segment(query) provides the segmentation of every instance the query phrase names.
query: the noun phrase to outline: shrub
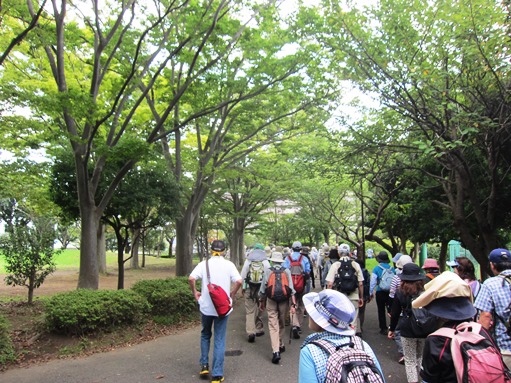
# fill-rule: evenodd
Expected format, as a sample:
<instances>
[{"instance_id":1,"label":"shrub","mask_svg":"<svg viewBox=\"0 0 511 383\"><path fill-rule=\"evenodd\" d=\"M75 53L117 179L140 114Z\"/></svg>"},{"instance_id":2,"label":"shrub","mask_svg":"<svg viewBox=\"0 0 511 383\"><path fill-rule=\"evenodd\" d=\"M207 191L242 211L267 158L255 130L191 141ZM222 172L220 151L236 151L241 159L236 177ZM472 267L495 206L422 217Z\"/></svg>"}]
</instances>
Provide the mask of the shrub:
<instances>
[{"instance_id":1,"label":"shrub","mask_svg":"<svg viewBox=\"0 0 511 383\"><path fill-rule=\"evenodd\" d=\"M184 319L188 319L194 317L197 312L197 306L194 298L190 290L187 277L178 277L161 280L146 280L138 281L131 289L145 297L152 307L151 312L154 319L161 323L169 324L178 322Z\"/></svg>"},{"instance_id":2,"label":"shrub","mask_svg":"<svg viewBox=\"0 0 511 383\"><path fill-rule=\"evenodd\" d=\"M127 325L142 322L145 316L150 310L150 306L147 300L141 295L129 290L91 290L82 289L74 291L58 294L49 299L46 305L45 318L49 331L74 335L81 335L98 330L107 330L115 326Z\"/></svg>"},{"instance_id":3,"label":"shrub","mask_svg":"<svg viewBox=\"0 0 511 383\"><path fill-rule=\"evenodd\" d=\"M8 362L16 360L16 355L11 339L9 335L9 328L7 320L2 316L0 316L0 367L4 365Z\"/></svg>"}]
</instances>

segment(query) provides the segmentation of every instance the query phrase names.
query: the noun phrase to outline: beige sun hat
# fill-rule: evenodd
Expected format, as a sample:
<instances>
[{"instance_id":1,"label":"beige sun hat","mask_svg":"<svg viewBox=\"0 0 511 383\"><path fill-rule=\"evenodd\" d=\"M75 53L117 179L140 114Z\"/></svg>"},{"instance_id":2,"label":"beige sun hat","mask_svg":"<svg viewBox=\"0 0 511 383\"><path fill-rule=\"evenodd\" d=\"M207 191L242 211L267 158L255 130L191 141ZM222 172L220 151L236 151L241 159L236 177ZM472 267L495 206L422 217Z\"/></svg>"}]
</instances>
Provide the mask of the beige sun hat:
<instances>
[{"instance_id":1,"label":"beige sun hat","mask_svg":"<svg viewBox=\"0 0 511 383\"><path fill-rule=\"evenodd\" d=\"M284 262L284 260L283 256L281 252L273 252L270 259L273 262L280 263Z\"/></svg>"},{"instance_id":2,"label":"beige sun hat","mask_svg":"<svg viewBox=\"0 0 511 383\"><path fill-rule=\"evenodd\" d=\"M415 308L423 307L428 305L435 300L442 298L461 298L459 297L469 298L472 303L473 297L470 286L456 274L450 271L445 271L424 286L425 290L419 297L412 302L412 306Z\"/></svg>"},{"instance_id":3,"label":"beige sun hat","mask_svg":"<svg viewBox=\"0 0 511 383\"><path fill-rule=\"evenodd\" d=\"M396 267L402 269L405 264L414 262L413 261L412 258L408 255L401 255L397 261L396 262Z\"/></svg>"}]
</instances>

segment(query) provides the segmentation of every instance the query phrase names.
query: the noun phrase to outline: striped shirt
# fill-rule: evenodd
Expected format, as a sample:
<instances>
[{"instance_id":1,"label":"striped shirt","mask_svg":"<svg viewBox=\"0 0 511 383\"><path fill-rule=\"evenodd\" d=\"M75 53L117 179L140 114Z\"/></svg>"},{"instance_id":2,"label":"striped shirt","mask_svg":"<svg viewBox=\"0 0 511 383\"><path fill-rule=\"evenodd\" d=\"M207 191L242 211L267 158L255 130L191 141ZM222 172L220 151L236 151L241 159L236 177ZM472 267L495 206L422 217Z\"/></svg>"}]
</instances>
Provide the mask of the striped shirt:
<instances>
[{"instance_id":1,"label":"striped shirt","mask_svg":"<svg viewBox=\"0 0 511 383\"><path fill-rule=\"evenodd\" d=\"M397 290L399 288L401 281L399 275L395 275L391 283L389 296L390 298L394 298Z\"/></svg>"},{"instance_id":2,"label":"striped shirt","mask_svg":"<svg viewBox=\"0 0 511 383\"><path fill-rule=\"evenodd\" d=\"M511 270L505 270L498 276L492 277L485 280L475 301L474 305L477 310L492 313L494 325L494 337L501 351L511 351L511 338L507 333L506 327L502 320L507 321L511 315L510 309L511 301L511 286L508 279L507 281L503 276L511 277Z\"/></svg>"}]
</instances>

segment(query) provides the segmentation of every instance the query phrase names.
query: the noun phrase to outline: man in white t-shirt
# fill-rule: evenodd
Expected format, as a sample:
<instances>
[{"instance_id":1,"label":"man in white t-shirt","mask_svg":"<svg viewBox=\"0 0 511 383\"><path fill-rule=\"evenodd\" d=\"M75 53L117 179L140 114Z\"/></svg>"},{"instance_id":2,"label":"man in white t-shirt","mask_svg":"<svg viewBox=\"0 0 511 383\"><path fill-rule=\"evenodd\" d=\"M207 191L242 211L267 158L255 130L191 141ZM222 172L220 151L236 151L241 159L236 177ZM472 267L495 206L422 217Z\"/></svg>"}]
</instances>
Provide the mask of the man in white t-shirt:
<instances>
[{"instance_id":1,"label":"man in white t-shirt","mask_svg":"<svg viewBox=\"0 0 511 383\"><path fill-rule=\"evenodd\" d=\"M202 330L201 333L201 355L200 359L201 369L199 373L201 377L206 377L209 373L209 359L208 359L213 326L214 326L214 343L212 373L212 383L219 383L224 381L224 359L227 323L228 315L219 318L209 294L207 286L208 282L215 284L223 288L226 292L230 292L230 299L232 300L241 286L242 282L241 276L233 263L224 258L225 248L225 242L218 240L214 240L211 245L212 255L210 259L200 262L191 273L189 277L189 283L194 296L198 303L201 313ZM196 280L202 280L201 288L201 292L197 291L196 286ZM206 262L208 263L210 280L208 281ZM231 282L233 285L231 290Z\"/></svg>"}]
</instances>

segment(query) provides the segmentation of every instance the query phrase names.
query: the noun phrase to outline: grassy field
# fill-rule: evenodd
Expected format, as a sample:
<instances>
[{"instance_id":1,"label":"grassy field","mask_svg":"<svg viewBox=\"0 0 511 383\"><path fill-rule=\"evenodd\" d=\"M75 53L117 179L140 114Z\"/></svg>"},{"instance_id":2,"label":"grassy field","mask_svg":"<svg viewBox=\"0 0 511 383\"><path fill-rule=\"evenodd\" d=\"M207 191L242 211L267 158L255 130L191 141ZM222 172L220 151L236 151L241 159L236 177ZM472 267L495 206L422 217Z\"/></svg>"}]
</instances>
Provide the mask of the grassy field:
<instances>
[{"instance_id":1,"label":"grassy field","mask_svg":"<svg viewBox=\"0 0 511 383\"><path fill-rule=\"evenodd\" d=\"M55 255L54 259L57 266L57 270L74 270L79 268L79 249L67 249ZM160 265L165 266L175 266L175 259L163 258L158 258L152 255L148 256L146 254L146 262L154 266ZM117 254L113 252L107 252L106 258L107 268L112 268L117 269ZM0 254L0 273L5 273L5 258ZM129 261L125 263L125 268L129 268ZM139 258L141 262L141 254Z\"/></svg>"}]
</instances>

